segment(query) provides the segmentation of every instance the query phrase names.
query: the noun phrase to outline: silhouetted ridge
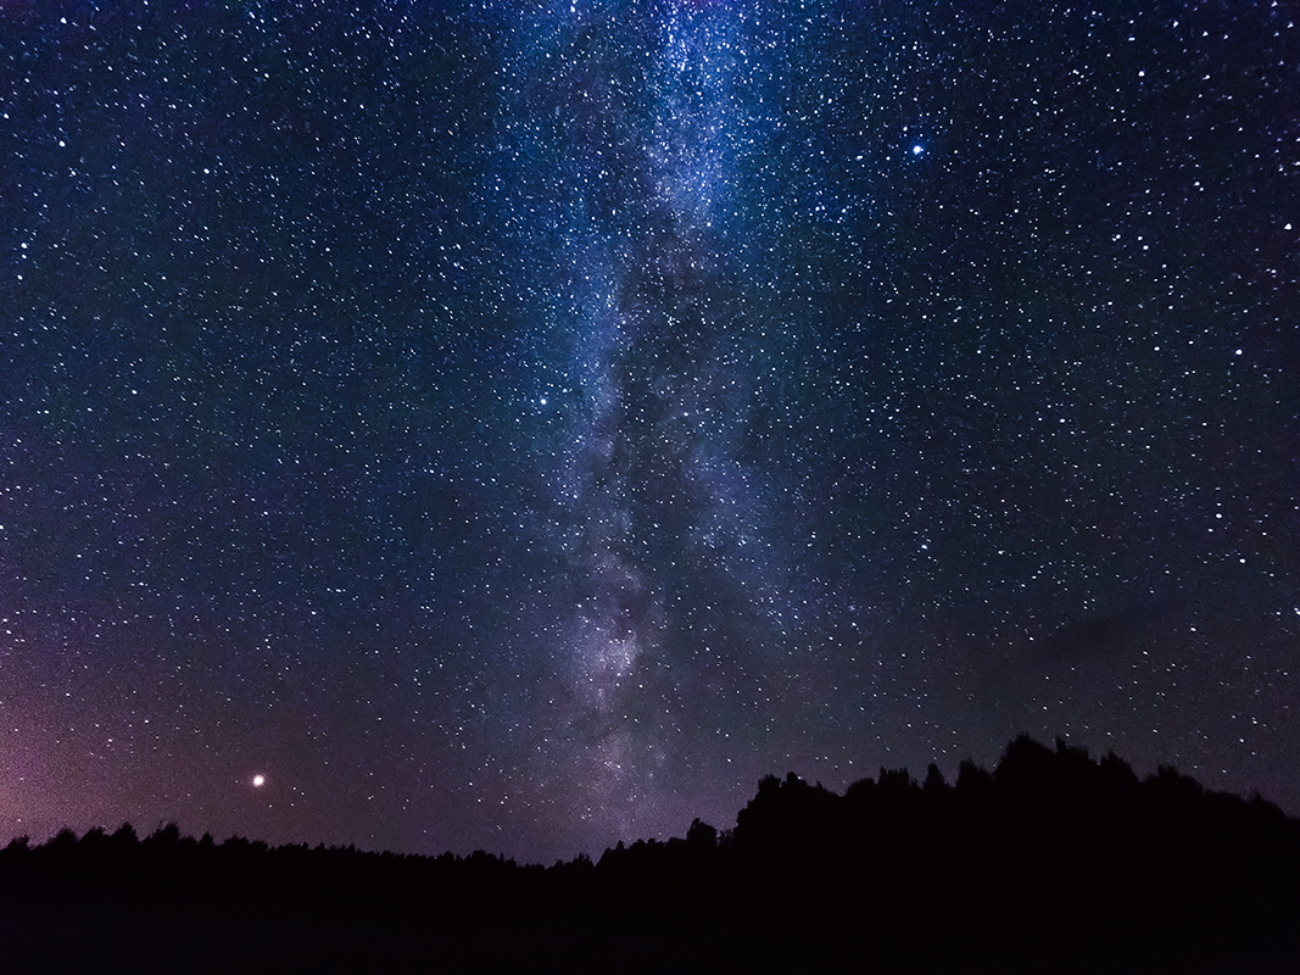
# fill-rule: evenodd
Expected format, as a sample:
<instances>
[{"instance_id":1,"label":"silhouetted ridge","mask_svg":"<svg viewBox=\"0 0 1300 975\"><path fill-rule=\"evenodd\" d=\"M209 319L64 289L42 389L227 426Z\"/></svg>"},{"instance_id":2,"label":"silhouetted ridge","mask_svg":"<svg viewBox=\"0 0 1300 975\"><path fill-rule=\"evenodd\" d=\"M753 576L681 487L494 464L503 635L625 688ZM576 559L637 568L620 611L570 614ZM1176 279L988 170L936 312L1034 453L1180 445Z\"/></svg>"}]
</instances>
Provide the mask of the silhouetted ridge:
<instances>
[{"instance_id":1,"label":"silhouetted ridge","mask_svg":"<svg viewBox=\"0 0 1300 975\"><path fill-rule=\"evenodd\" d=\"M0 907L7 959L19 970L349 971L353 970L526 971L751 971L856 969L873 971L1294 972L1300 953L1300 824L1270 803L1207 790L1167 766L1142 780L1113 753L1097 759L1058 740L1054 749L1023 735L1011 742L992 773L966 760L951 785L933 764L920 783L905 769L885 769L838 794L794 776L766 776L730 831L694 819L684 839L621 841L595 861L584 855L548 868L521 865L486 852L433 858L299 845L276 847L242 838L186 837L171 823L141 838L130 825L77 835L66 828L40 846L17 839L0 851Z\"/></svg>"}]
</instances>

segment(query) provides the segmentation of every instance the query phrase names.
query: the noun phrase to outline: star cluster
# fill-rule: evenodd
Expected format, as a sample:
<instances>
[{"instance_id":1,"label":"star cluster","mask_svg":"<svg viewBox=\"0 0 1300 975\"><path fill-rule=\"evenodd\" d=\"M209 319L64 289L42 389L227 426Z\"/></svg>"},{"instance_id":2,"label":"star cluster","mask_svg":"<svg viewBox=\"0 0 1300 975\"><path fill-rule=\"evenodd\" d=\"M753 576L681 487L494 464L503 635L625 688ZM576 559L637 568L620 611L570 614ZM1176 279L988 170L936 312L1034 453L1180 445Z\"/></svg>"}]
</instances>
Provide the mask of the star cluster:
<instances>
[{"instance_id":1,"label":"star cluster","mask_svg":"<svg viewBox=\"0 0 1300 975\"><path fill-rule=\"evenodd\" d=\"M989 762L1017 731L1120 752L1142 769L1172 763L1215 787L1261 792L1300 813L1300 548L1300 78L1300 30L1285 3L1018 4L651 0L121 3L0 4L0 751L0 824L9 835L176 818L186 830L425 852L482 848L536 861L683 830L694 815L728 826L762 774L791 770L838 788L883 766Z\"/></svg>"}]
</instances>

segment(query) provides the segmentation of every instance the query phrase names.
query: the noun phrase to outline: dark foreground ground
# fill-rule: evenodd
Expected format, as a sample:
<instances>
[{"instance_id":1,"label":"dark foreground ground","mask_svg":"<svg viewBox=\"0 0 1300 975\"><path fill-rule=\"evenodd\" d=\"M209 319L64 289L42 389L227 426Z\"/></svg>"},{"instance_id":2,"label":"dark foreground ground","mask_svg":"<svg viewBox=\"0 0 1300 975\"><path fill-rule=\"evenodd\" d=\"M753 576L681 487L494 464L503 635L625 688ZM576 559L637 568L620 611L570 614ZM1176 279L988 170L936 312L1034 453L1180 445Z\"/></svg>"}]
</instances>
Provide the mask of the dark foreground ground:
<instances>
[{"instance_id":1,"label":"dark foreground ground","mask_svg":"<svg viewBox=\"0 0 1300 975\"><path fill-rule=\"evenodd\" d=\"M911 972L1140 973L1300 972L1300 824L1265 802L1207 792L1168 768L1140 783L1125 763L1058 746L1055 752L1024 737L1012 743L994 773L965 764L954 787L932 770L922 785L900 769L856 784L842 797L796 779L768 777L727 834L696 821L684 839L636 844L548 868L522 866L485 854L425 858L187 838L170 826L140 840L131 828L76 836L66 831L38 848L17 841L0 852L0 972Z\"/></svg>"}]
</instances>

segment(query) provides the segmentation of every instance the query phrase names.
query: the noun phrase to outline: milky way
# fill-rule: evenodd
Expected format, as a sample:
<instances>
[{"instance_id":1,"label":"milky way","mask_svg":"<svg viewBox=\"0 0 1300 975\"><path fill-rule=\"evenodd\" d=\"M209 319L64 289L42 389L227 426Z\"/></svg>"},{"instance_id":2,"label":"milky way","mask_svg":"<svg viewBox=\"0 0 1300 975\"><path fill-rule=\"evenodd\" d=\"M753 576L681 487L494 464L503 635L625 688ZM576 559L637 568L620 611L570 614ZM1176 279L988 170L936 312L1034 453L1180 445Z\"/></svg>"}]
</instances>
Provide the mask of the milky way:
<instances>
[{"instance_id":1,"label":"milky way","mask_svg":"<svg viewBox=\"0 0 1300 975\"><path fill-rule=\"evenodd\" d=\"M554 36L529 24L531 72L529 83L561 98L560 133L567 149L546 196L572 195L570 207L540 218L567 246L539 263L533 300L544 305L572 301L537 342L572 349L557 383L536 394L537 410L566 409L558 438L532 454L539 478L553 484L542 536L556 561L554 576L541 586L556 619L532 638L555 647L557 679L528 724L544 730L535 748L539 779L554 774L579 801L581 816L632 836L649 809L686 810L678 796L693 744L721 733L713 714L723 694L757 707L757 698L737 677L753 662L739 635L771 643L774 628L751 620L756 604L775 599L786 583L770 528L761 469L741 457L754 374L738 305L743 293L726 281L725 194L734 182L741 65L732 48L735 13L663 9L629 28L647 44L630 60L623 49L629 30L610 9L577 19ZM629 125L633 101L642 102L639 125Z\"/></svg>"},{"instance_id":2,"label":"milky way","mask_svg":"<svg viewBox=\"0 0 1300 975\"><path fill-rule=\"evenodd\" d=\"M884 766L989 762L1018 731L1124 754L1143 771L1168 762L1218 788L1255 789L1300 813L1296 677L1300 607L1300 399L1294 379L1300 288L1300 34L1284 5L1156 3L1131 12L1072 5L770 0L311 4L209 0L175 8L70 1L0 4L0 834L178 820L184 830L431 852L484 848L536 861L684 830L696 814L725 829L763 774L793 771L837 789Z\"/></svg>"}]
</instances>

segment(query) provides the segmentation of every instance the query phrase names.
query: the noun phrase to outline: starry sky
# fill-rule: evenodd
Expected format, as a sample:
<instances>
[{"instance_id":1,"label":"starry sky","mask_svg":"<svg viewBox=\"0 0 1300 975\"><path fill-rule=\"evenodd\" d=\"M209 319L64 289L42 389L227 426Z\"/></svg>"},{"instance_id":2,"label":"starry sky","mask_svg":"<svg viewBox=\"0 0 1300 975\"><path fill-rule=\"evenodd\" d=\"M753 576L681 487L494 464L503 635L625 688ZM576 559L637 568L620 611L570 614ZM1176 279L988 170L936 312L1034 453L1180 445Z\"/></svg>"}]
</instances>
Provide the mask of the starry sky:
<instances>
[{"instance_id":1,"label":"starry sky","mask_svg":"<svg viewBox=\"0 0 1300 975\"><path fill-rule=\"evenodd\" d=\"M1170 763L1217 789L1254 790L1300 814L1300 11L1291 2L996 3L985 0L121 0L2 0L0 31L0 835L178 821L184 831L428 853L482 849L541 863L640 837L682 835L694 815L727 828L764 774L791 771L836 790L883 767L991 763L1018 731L1121 754L1143 772Z\"/></svg>"}]
</instances>

